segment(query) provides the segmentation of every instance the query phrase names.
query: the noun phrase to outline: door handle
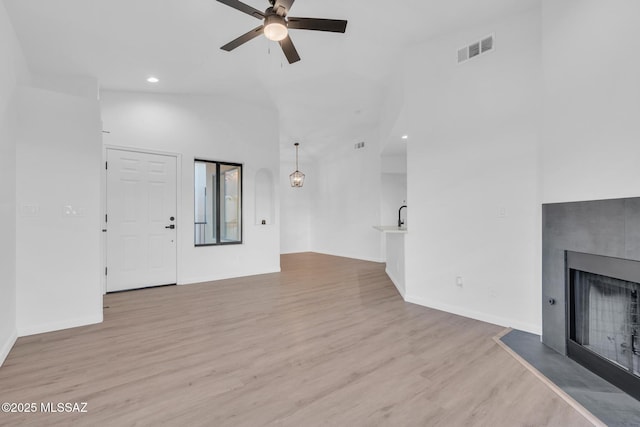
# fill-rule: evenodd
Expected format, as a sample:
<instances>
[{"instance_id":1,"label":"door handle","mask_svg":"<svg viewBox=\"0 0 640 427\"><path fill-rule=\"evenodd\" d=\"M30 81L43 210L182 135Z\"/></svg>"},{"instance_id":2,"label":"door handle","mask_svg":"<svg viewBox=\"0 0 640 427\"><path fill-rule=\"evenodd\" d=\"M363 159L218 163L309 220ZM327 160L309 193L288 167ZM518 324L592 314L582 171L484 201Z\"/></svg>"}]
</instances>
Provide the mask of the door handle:
<instances>
[{"instance_id":1,"label":"door handle","mask_svg":"<svg viewBox=\"0 0 640 427\"><path fill-rule=\"evenodd\" d=\"M166 229L175 229L175 225L173 224L172 224L168 226L165 226Z\"/></svg>"}]
</instances>

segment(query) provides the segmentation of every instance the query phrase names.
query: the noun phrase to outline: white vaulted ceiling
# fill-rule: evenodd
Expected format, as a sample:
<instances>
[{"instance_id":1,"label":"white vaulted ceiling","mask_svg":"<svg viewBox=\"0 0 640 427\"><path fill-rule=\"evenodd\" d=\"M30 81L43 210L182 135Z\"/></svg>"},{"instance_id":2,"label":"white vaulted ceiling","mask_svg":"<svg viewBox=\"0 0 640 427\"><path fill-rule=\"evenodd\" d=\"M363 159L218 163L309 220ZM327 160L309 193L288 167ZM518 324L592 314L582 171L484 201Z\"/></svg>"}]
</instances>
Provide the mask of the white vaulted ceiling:
<instances>
[{"instance_id":1,"label":"white vaulted ceiling","mask_svg":"<svg viewBox=\"0 0 640 427\"><path fill-rule=\"evenodd\" d=\"M218 48L260 24L260 21L213 0L4 0L31 69L36 73L96 77L102 89L195 94L228 94L279 110L281 141L286 147L295 140L303 141L308 150L315 151L328 144L356 142L379 121L388 80L401 66L405 49L412 44L490 17L529 7L536 2L532 0L403 0L393 1L371 0L297 0L291 9L290 16L344 19L349 21L346 34L291 30L290 34L303 60L289 66L277 44L260 37L229 53ZM268 0L245 0L247 4L261 10L268 8ZM152 87L145 80L151 74L162 80Z\"/></svg>"}]
</instances>

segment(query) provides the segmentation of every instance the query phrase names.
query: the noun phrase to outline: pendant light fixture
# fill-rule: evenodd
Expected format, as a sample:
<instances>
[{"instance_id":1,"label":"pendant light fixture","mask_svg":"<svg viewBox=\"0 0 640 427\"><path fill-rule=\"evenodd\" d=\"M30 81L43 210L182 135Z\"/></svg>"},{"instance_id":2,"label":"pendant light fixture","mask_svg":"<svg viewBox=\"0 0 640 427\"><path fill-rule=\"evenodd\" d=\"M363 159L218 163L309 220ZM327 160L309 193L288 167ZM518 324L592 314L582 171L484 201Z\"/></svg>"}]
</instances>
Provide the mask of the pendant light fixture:
<instances>
[{"instance_id":1,"label":"pendant light fixture","mask_svg":"<svg viewBox=\"0 0 640 427\"><path fill-rule=\"evenodd\" d=\"M291 174L290 175L290 182L292 187L303 187L305 176L302 172L299 171L298 166L298 151L299 143L296 142L294 145L296 150L296 171Z\"/></svg>"}]
</instances>

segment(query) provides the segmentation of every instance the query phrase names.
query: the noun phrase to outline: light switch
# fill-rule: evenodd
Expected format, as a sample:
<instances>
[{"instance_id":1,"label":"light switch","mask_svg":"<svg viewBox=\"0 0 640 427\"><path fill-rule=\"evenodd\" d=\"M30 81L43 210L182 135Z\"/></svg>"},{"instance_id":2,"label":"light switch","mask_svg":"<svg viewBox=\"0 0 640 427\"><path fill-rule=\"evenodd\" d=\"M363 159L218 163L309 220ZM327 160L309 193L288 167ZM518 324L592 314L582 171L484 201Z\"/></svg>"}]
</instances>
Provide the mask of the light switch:
<instances>
[{"instance_id":1,"label":"light switch","mask_svg":"<svg viewBox=\"0 0 640 427\"><path fill-rule=\"evenodd\" d=\"M20 216L25 218L29 218L38 217L39 215L39 206L37 205L21 205L20 208Z\"/></svg>"}]
</instances>

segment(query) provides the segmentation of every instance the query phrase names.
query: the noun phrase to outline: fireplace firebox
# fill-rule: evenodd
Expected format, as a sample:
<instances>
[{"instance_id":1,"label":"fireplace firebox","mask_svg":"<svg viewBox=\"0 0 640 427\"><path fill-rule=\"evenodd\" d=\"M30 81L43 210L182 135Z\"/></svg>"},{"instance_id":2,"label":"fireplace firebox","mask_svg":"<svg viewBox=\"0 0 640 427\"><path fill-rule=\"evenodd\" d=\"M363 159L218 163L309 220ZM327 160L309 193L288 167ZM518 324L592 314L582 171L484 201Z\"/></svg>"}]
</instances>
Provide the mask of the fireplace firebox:
<instances>
[{"instance_id":1,"label":"fireplace firebox","mask_svg":"<svg viewBox=\"0 0 640 427\"><path fill-rule=\"evenodd\" d=\"M567 355L640 401L640 262L631 260L567 251L566 255L567 325Z\"/></svg>"}]
</instances>

